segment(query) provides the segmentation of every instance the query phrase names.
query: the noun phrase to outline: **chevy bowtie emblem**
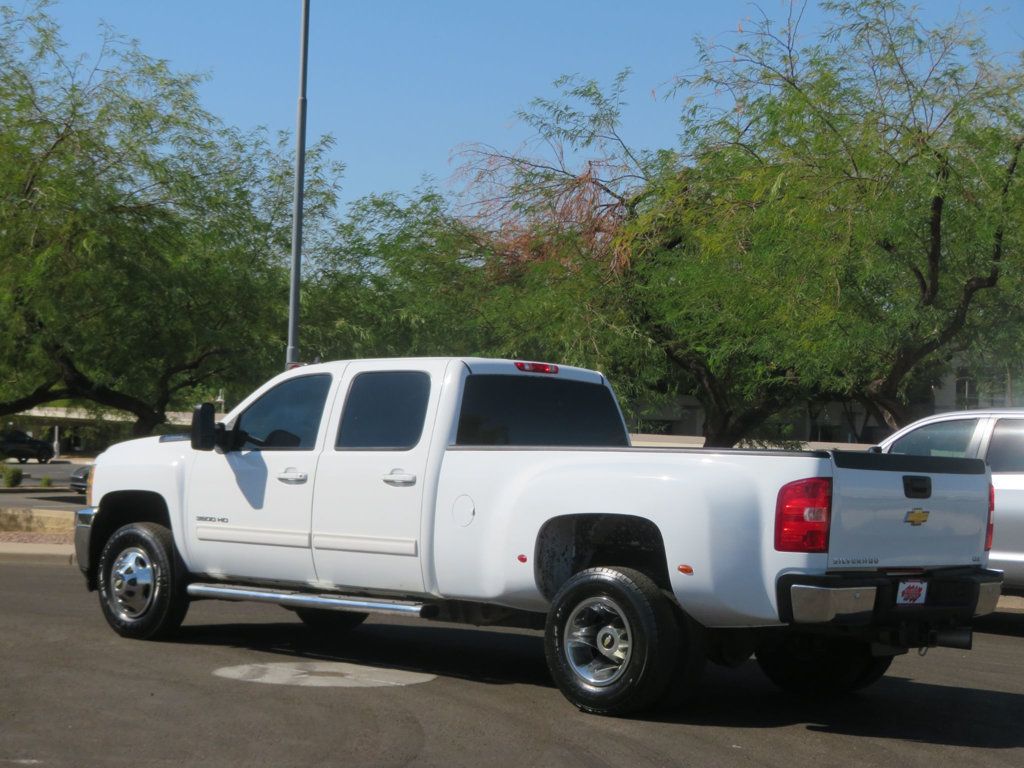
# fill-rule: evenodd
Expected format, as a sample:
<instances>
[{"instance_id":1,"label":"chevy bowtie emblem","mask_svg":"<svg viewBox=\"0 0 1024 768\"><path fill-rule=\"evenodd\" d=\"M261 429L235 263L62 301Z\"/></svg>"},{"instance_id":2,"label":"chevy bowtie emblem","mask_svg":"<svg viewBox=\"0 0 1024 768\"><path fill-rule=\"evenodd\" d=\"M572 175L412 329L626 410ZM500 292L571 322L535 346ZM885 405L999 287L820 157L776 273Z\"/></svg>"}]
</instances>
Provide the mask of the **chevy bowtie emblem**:
<instances>
[{"instance_id":1,"label":"chevy bowtie emblem","mask_svg":"<svg viewBox=\"0 0 1024 768\"><path fill-rule=\"evenodd\" d=\"M919 526L927 522L929 516L929 512L919 508L915 508L907 513L904 522L908 523L915 527Z\"/></svg>"}]
</instances>

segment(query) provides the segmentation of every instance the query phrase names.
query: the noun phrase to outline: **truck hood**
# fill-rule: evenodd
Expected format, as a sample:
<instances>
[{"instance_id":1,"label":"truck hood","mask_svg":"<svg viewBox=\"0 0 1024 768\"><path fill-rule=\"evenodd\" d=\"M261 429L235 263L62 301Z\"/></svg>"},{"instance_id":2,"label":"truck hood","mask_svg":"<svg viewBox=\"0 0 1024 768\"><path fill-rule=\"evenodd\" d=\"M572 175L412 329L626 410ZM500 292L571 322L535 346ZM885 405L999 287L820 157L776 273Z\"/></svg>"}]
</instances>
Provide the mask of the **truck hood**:
<instances>
[{"instance_id":1,"label":"truck hood","mask_svg":"<svg viewBox=\"0 0 1024 768\"><path fill-rule=\"evenodd\" d=\"M112 463L123 464L145 464L166 461L171 461L192 450L187 435L165 435L163 436L139 438L115 444L109 448L97 457L96 465L101 467L106 464Z\"/></svg>"}]
</instances>

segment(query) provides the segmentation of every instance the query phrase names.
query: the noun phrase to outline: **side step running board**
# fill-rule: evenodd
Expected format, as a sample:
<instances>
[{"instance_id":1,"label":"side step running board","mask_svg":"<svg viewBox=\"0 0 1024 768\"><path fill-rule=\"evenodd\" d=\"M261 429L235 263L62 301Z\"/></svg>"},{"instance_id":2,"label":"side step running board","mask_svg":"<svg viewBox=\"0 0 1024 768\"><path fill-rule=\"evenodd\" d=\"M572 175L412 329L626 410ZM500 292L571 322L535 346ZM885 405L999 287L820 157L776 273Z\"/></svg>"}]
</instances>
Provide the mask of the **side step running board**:
<instances>
[{"instance_id":1,"label":"side step running board","mask_svg":"<svg viewBox=\"0 0 1024 768\"><path fill-rule=\"evenodd\" d=\"M187 586L187 592L191 597L238 601L245 601L277 604L288 608L305 608L418 616L424 618L430 618L437 613L437 606L428 604L400 601L316 594L255 587L225 585L204 583L194 583Z\"/></svg>"}]
</instances>

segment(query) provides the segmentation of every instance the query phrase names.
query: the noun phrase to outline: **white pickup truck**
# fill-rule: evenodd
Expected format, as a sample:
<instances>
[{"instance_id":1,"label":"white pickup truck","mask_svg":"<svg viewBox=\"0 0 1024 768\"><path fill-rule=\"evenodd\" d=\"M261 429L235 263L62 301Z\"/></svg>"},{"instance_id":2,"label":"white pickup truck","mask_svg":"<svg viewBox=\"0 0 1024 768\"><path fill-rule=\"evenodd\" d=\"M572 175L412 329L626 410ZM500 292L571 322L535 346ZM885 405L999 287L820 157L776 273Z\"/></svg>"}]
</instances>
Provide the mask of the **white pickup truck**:
<instances>
[{"instance_id":1,"label":"white pickup truck","mask_svg":"<svg viewBox=\"0 0 1024 768\"><path fill-rule=\"evenodd\" d=\"M705 661L740 664L753 654L772 681L791 691L821 693L855 690L881 678L896 653L933 646L971 647L971 619L996 609L1002 574L986 569L992 533L990 474L981 460L851 453L633 448L610 385L600 373L553 364L476 359L394 359L334 362L295 368L267 382L215 425L212 405L197 407L190 438L151 438L118 444L99 456L91 476L90 507L77 513L77 558L111 628L127 638L165 637L179 626L192 599L252 600L280 604L319 630L348 631L373 612L479 624L544 628L546 656L552 676L569 701L588 712L620 715L691 693Z\"/></svg>"}]
</instances>

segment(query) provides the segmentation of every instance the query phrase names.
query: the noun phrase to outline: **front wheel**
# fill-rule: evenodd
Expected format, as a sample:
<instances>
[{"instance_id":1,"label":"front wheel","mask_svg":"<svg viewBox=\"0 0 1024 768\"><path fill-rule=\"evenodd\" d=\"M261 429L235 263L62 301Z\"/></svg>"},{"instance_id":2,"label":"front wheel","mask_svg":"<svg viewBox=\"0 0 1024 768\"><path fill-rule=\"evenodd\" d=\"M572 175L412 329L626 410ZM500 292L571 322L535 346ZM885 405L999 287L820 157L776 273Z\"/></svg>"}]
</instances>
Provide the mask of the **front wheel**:
<instances>
[{"instance_id":1,"label":"front wheel","mask_svg":"<svg viewBox=\"0 0 1024 768\"><path fill-rule=\"evenodd\" d=\"M823 696L847 693L866 687L881 678L892 663L893 656L872 656L870 643L858 640L792 633L779 640L759 648L756 653L757 661L769 679L782 689L798 695Z\"/></svg>"},{"instance_id":2,"label":"front wheel","mask_svg":"<svg viewBox=\"0 0 1024 768\"><path fill-rule=\"evenodd\" d=\"M599 567L581 571L568 580L555 596L546 624L545 653L548 666L554 680L567 699L583 711L608 715L620 715L650 707L663 695L673 679L679 646L678 626L670 602L649 577L634 569Z\"/></svg>"},{"instance_id":3,"label":"front wheel","mask_svg":"<svg viewBox=\"0 0 1024 768\"><path fill-rule=\"evenodd\" d=\"M171 532L166 527L152 523L131 523L116 530L104 546L98 565L98 591L101 608L108 623L121 636L139 639L157 639L169 635L180 626L188 609L184 565L176 553Z\"/></svg>"}]
</instances>

